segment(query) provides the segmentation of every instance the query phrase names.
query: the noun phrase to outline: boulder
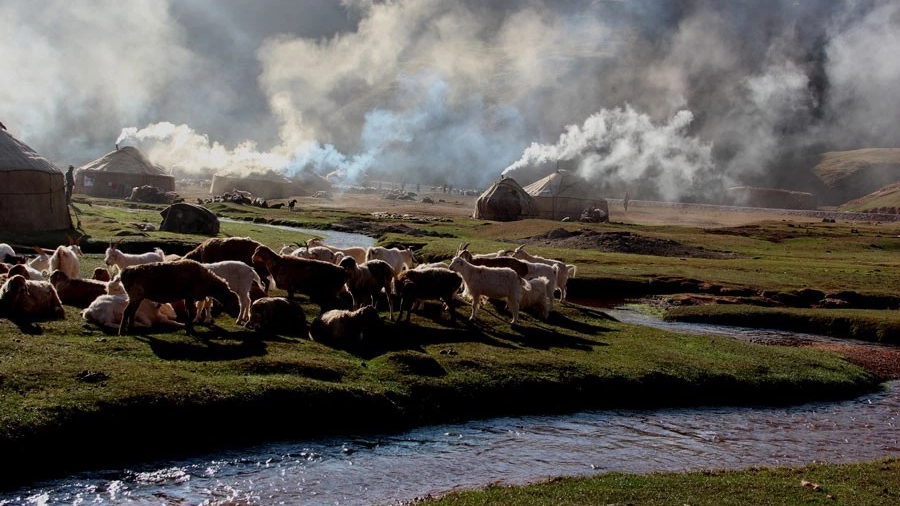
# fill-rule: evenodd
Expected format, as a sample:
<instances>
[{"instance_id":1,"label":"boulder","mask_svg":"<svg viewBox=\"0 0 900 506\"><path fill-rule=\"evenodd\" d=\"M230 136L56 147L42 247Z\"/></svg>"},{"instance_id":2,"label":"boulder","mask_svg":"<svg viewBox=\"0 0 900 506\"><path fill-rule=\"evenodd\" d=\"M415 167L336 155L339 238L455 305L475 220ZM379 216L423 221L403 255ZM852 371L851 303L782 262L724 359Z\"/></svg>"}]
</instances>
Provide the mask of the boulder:
<instances>
[{"instance_id":1,"label":"boulder","mask_svg":"<svg viewBox=\"0 0 900 506\"><path fill-rule=\"evenodd\" d=\"M214 236L219 233L220 225L218 218L210 211L204 207L199 205L182 202L172 205L160 212L163 218L163 220L159 228L162 231L166 231L179 233L196 234Z\"/></svg>"}]
</instances>

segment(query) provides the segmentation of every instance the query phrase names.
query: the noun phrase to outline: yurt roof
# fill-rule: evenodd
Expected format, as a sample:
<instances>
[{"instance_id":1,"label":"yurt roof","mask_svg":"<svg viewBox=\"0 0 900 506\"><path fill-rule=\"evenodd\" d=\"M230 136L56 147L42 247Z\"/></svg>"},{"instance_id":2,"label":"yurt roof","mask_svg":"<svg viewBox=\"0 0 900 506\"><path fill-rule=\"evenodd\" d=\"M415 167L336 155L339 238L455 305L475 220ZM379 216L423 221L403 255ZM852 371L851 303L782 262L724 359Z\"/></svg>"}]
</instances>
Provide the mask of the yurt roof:
<instances>
[{"instance_id":1,"label":"yurt roof","mask_svg":"<svg viewBox=\"0 0 900 506\"><path fill-rule=\"evenodd\" d=\"M109 152L102 157L80 167L79 171L133 174L150 175L167 175L164 169L151 163L137 148L130 146L126 146L114 151Z\"/></svg>"},{"instance_id":2,"label":"yurt roof","mask_svg":"<svg viewBox=\"0 0 900 506\"><path fill-rule=\"evenodd\" d=\"M17 139L4 129L0 128L0 171L36 171L50 173L61 173L60 169L38 154L30 147Z\"/></svg>"},{"instance_id":3,"label":"yurt roof","mask_svg":"<svg viewBox=\"0 0 900 506\"><path fill-rule=\"evenodd\" d=\"M532 183L524 187L525 192L534 197L583 196L591 196L593 192L590 183L574 173L570 171L560 169L539 180Z\"/></svg>"}]
</instances>

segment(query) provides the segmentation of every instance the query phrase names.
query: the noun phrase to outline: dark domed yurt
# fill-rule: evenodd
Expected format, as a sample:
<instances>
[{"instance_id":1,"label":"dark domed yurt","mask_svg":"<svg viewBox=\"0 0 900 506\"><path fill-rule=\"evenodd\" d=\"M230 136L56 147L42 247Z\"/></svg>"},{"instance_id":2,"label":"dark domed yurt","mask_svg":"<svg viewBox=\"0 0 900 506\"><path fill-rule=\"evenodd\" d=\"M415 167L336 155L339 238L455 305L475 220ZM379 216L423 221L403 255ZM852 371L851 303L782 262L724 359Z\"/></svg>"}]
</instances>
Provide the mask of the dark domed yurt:
<instances>
[{"instance_id":1,"label":"dark domed yurt","mask_svg":"<svg viewBox=\"0 0 900 506\"><path fill-rule=\"evenodd\" d=\"M61 230L70 228L71 224L65 196L65 177L63 172L28 146L12 136L4 128L0 128L0 230L17 232Z\"/></svg>"},{"instance_id":2,"label":"dark domed yurt","mask_svg":"<svg viewBox=\"0 0 900 506\"><path fill-rule=\"evenodd\" d=\"M506 177L497 181L482 194L476 201L473 218L495 221L512 221L537 217L538 213L538 208L535 202L514 179Z\"/></svg>"},{"instance_id":3,"label":"dark domed yurt","mask_svg":"<svg viewBox=\"0 0 900 506\"><path fill-rule=\"evenodd\" d=\"M124 198L130 196L134 187L151 186L159 188L164 192L175 191L175 179L161 167L153 165L136 147L126 146L108 153L102 157L75 170L75 192L102 198Z\"/></svg>"}]
</instances>

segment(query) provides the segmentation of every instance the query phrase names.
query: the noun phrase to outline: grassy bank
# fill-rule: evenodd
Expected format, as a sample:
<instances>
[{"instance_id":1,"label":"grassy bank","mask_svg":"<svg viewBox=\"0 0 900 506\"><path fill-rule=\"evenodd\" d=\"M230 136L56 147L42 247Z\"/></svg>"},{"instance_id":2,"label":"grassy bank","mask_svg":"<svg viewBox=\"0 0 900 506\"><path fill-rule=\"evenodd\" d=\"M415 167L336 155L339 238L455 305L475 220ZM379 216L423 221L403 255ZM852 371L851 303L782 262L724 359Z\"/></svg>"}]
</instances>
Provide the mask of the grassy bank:
<instances>
[{"instance_id":1,"label":"grassy bank","mask_svg":"<svg viewBox=\"0 0 900 506\"><path fill-rule=\"evenodd\" d=\"M816 465L800 468L762 469L689 473L660 473L645 475L611 473L589 478L563 478L524 487L490 487L483 490L452 493L440 499L424 501L419 504L439 506L514 505L638 505L647 506L664 505L719 506L756 504L775 505L847 505L892 506L900 503L900 459L887 459L874 462L834 465Z\"/></svg>"},{"instance_id":2,"label":"grassy bank","mask_svg":"<svg viewBox=\"0 0 900 506\"><path fill-rule=\"evenodd\" d=\"M759 328L772 328L804 333L825 335L834 337L895 344L900 343L900 313L895 311L823 309L768 308L743 305L709 305L672 308L666 312L665 319L679 321Z\"/></svg>"}]
</instances>

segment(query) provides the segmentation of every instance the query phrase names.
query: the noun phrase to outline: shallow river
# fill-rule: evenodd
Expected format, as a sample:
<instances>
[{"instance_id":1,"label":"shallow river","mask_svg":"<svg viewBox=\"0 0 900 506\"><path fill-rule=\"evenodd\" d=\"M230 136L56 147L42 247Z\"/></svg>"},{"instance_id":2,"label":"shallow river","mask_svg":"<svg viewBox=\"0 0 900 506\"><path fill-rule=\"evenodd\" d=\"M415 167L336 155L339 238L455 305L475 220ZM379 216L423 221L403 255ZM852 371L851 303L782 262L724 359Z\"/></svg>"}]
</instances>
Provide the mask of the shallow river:
<instances>
[{"instance_id":1,"label":"shallow river","mask_svg":"<svg viewBox=\"0 0 900 506\"><path fill-rule=\"evenodd\" d=\"M397 434L336 437L275 443L234 451L224 451L183 460L153 462L127 469L116 469L78 474L0 495L0 504L311 504L390 504L432 494L495 483L523 483L557 475L586 475L610 471L647 472L796 465L814 462L844 462L900 454L900 382L891 382L884 391L849 401L774 408L704 408L592 411L566 415L510 417L420 428ZM672 330L706 332L705 326L665 323ZM728 329L729 333L749 340L760 335L758 330ZM645 318L627 311L617 310L612 313L624 320ZM764 331L766 339L797 335Z\"/></svg>"}]
</instances>

